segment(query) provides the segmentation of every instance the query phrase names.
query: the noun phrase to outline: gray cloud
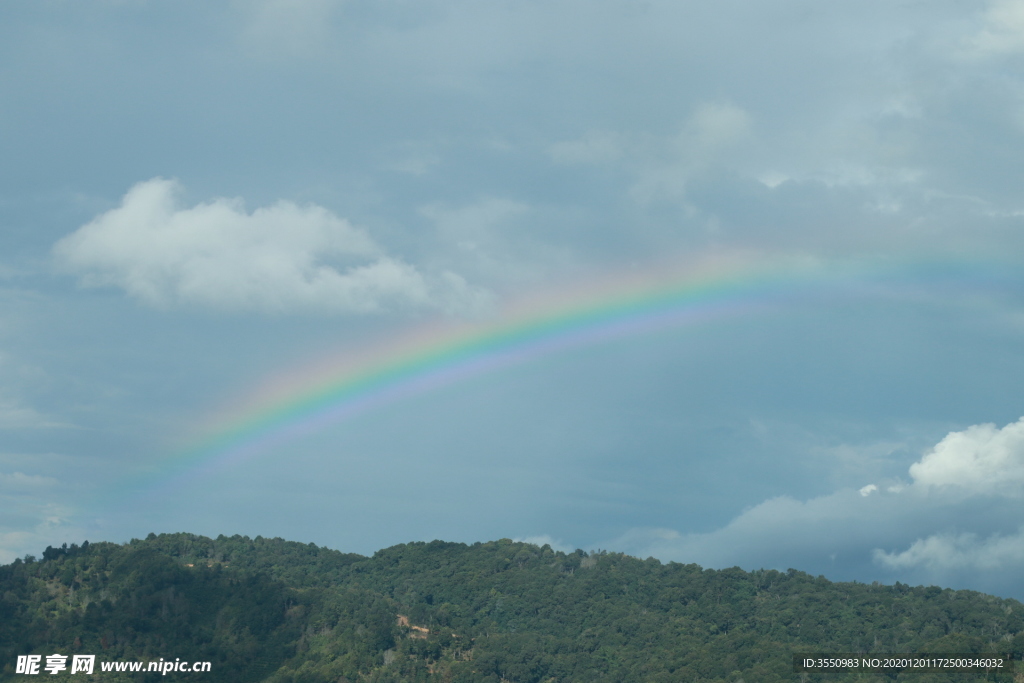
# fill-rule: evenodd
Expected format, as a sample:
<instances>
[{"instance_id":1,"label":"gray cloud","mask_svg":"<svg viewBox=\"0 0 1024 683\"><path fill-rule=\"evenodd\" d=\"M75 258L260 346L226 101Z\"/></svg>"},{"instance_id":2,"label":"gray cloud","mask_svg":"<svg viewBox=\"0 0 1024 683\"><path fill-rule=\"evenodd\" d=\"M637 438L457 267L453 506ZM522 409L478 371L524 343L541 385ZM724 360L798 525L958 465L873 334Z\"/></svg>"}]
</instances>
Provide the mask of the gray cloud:
<instances>
[{"instance_id":1,"label":"gray cloud","mask_svg":"<svg viewBox=\"0 0 1024 683\"><path fill-rule=\"evenodd\" d=\"M46 384L48 380L45 373L6 351L0 351L0 430L31 430L55 428L66 428L72 425L40 409L34 402L32 394L36 394L40 386ZM5 310L7 326L16 321L23 323L10 310Z\"/></svg>"},{"instance_id":2,"label":"gray cloud","mask_svg":"<svg viewBox=\"0 0 1024 683\"><path fill-rule=\"evenodd\" d=\"M74 514L73 508L59 502L42 502L37 499L0 493L0 501L10 510L17 510L17 514L0 515L0 562L7 563L24 554L38 555L46 545L60 545L59 539L73 539L82 535L82 529L70 521Z\"/></svg>"},{"instance_id":3,"label":"gray cloud","mask_svg":"<svg viewBox=\"0 0 1024 683\"><path fill-rule=\"evenodd\" d=\"M786 568L794 566L840 578L854 576L874 566L893 580L942 583L1006 592L1016 592L1016 577L1024 567L1024 532L1015 525L1024 506L1005 497L1019 498L1024 481L1020 474L1024 448L1024 419L999 429L989 423L950 433L908 469L913 483L890 480L842 490L804 501L785 496L769 499L743 512L724 527L707 533L686 533L664 528L637 528L607 543L640 555L711 565Z\"/></svg>"},{"instance_id":4,"label":"gray cloud","mask_svg":"<svg viewBox=\"0 0 1024 683\"><path fill-rule=\"evenodd\" d=\"M28 429L62 427L69 426L43 414L34 408L25 404L16 398L0 396L0 429Z\"/></svg>"},{"instance_id":5,"label":"gray cloud","mask_svg":"<svg viewBox=\"0 0 1024 683\"><path fill-rule=\"evenodd\" d=\"M240 37L243 46L260 57L280 59L286 57L312 58L323 54L330 42L331 22L342 4L341 0L309 0L299 3L282 0L257 0L252 2L239 2L235 4L244 19Z\"/></svg>"},{"instance_id":6,"label":"gray cloud","mask_svg":"<svg viewBox=\"0 0 1024 683\"><path fill-rule=\"evenodd\" d=\"M890 569L901 570L923 568L929 571L946 573L950 570L985 571L1011 569L1018 572L1024 565L1024 529L1015 534L996 534L983 538L973 533L940 533L916 540L903 552L887 552L876 548L873 555L876 562Z\"/></svg>"},{"instance_id":7,"label":"gray cloud","mask_svg":"<svg viewBox=\"0 0 1024 683\"><path fill-rule=\"evenodd\" d=\"M963 48L965 56L982 58L1016 53L1024 51L1024 3L1019 0L993 0L985 12L983 27L975 34L965 39Z\"/></svg>"},{"instance_id":8,"label":"gray cloud","mask_svg":"<svg viewBox=\"0 0 1024 683\"><path fill-rule=\"evenodd\" d=\"M11 490L30 489L55 485L58 481L51 477L36 475L27 475L21 472L4 473L0 471L0 488L7 490Z\"/></svg>"}]
</instances>

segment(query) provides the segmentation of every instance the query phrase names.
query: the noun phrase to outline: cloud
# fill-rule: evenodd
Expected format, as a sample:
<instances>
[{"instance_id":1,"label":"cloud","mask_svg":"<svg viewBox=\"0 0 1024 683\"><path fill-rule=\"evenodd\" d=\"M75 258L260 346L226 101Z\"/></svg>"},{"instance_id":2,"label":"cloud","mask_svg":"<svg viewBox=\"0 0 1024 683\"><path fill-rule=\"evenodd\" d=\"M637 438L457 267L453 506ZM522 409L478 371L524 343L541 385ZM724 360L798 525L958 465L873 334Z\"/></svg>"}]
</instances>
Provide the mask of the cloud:
<instances>
[{"instance_id":1,"label":"cloud","mask_svg":"<svg viewBox=\"0 0 1024 683\"><path fill-rule=\"evenodd\" d=\"M25 360L23 353L13 354L0 349L0 429L5 431L16 430L65 429L76 425L53 414L50 410L41 410L37 406L47 386L54 380L49 374L34 364ZM15 316L8 316L4 321L7 334L19 323L25 320ZM32 299L30 304L36 304L39 299Z\"/></svg>"},{"instance_id":2,"label":"cloud","mask_svg":"<svg viewBox=\"0 0 1024 683\"><path fill-rule=\"evenodd\" d=\"M606 130L591 129L580 138L556 143L549 147L548 154L555 163L570 165L581 164L597 164L622 161L643 177L647 183L657 183L690 176L700 168L721 158L726 151L749 136L752 131L752 118L746 110L727 102L703 102L696 105L674 134L659 136L631 134Z\"/></svg>"},{"instance_id":3,"label":"cloud","mask_svg":"<svg viewBox=\"0 0 1024 683\"><path fill-rule=\"evenodd\" d=\"M515 542L529 543L541 547L548 544L553 550L567 553L571 553L576 549L571 546L561 541L555 539L549 535L544 534L535 536L519 537L512 539Z\"/></svg>"},{"instance_id":4,"label":"cloud","mask_svg":"<svg viewBox=\"0 0 1024 683\"><path fill-rule=\"evenodd\" d=\"M863 555L862 564L870 562L870 552L875 546L896 544L905 537L899 525L893 524L891 520L901 518L905 524L908 509L916 506L908 498L879 492L864 497L859 490L843 489L832 494L801 501L785 495L769 499L743 512L723 527L709 532L684 534L671 529L635 529L608 543L608 547L619 549L644 557L652 555L661 559L698 563L706 566L719 567L738 565L753 568L764 566L784 569L793 566L810 569L828 566L830 557L841 553L849 557L859 552Z\"/></svg>"},{"instance_id":5,"label":"cloud","mask_svg":"<svg viewBox=\"0 0 1024 683\"><path fill-rule=\"evenodd\" d=\"M300 206L284 200L248 213L239 199L218 199L189 208L181 208L176 198L181 189L176 182L159 178L137 184L126 194L120 206L101 215L55 245L54 256L61 269L80 275L83 286L117 286L149 305L163 307L178 304L195 304L223 309L273 311L311 310L362 313L402 308L437 308L452 311L474 304L482 295L456 274L448 272L430 280L411 265L386 255L367 233L317 205Z\"/></svg>"},{"instance_id":6,"label":"cloud","mask_svg":"<svg viewBox=\"0 0 1024 683\"><path fill-rule=\"evenodd\" d=\"M291 0L250 0L237 5L244 14L243 41L249 48L269 56L279 57L283 56L310 57L320 53L330 40L332 18L342 4L341 0L304 0L298 3Z\"/></svg>"},{"instance_id":7,"label":"cloud","mask_svg":"<svg viewBox=\"0 0 1024 683\"><path fill-rule=\"evenodd\" d=\"M543 210L525 203L502 197L484 196L469 204L453 205L436 202L420 207L419 214L434 224L440 248L436 260L470 273L479 281L492 282L507 289L535 285L554 274L563 275L572 268L577 255L574 249L561 246L555 237L557 216L545 215Z\"/></svg>"},{"instance_id":8,"label":"cloud","mask_svg":"<svg viewBox=\"0 0 1024 683\"><path fill-rule=\"evenodd\" d=\"M641 206L658 199L680 200L685 198L688 183L709 170L730 160L739 144L753 135L752 117L745 109L728 102L699 102L674 132L666 135L637 134L597 129L590 130L578 139L557 142L547 149L551 161L561 165L593 165L618 164L633 177L628 195Z\"/></svg>"},{"instance_id":9,"label":"cloud","mask_svg":"<svg viewBox=\"0 0 1024 683\"><path fill-rule=\"evenodd\" d=\"M385 167L398 172L409 174L415 176L424 176L441 163L441 159L438 155L428 153L426 154L411 154L389 164Z\"/></svg>"},{"instance_id":10,"label":"cloud","mask_svg":"<svg viewBox=\"0 0 1024 683\"><path fill-rule=\"evenodd\" d=\"M81 472L75 472L74 480L61 480L41 474L27 474L20 469L7 473L0 473L0 562L8 562L27 553L37 554L48 545L58 545L62 542L82 542L85 530L71 522L75 508L73 500L82 483ZM38 454L22 456L0 453L0 461L22 460L29 468L40 463L46 466L55 463L52 455Z\"/></svg>"},{"instance_id":11,"label":"cloud","mask_svg":"<svg viewBox=\"0 0 1024 683\"><path fill-rule=\"evenodd\" d=\"M624 135L612 131L592 130L585 133L580 139L559 142L552 145L548 151L553 161L560 164L593 164L617 161L626 153L629 147L629 142Z\"/></svg>"},{"instance_id":12,"label":"cloud","mask_svg":"<svg viewBox=\"0 0 1024 683\"><path fill-rule=\"evenodd\" d=\"M973 533L952 534L948 533L937 534L915 541L906 551L889 553L877 548L873 554L876 562L891 569L906 569L922 567L932 570L945 571L950 569L988 571L1001 569L1011 566L1024 566L1024 530L1012 535L993 534L987 538L982 538Z\"/></svg>"},{"instance_id":13,"label":"cloud","mask_svg":"<svg viewBox=\"0 0 1024 683\"><path fill-rule=\"evenodd\" d=\"M752 136L752 117L746 110L727 102L703 102L697 104L673 134L665 135L627 135L607 132L590 133L581 140L554 145L549 151L554 161L562 163L593 163L619 161L633 178L627 193L633 201L642 206L660 200L681 201L692 210L693 206L687 191L689 184L716 168L730 165L742 151L740 143Z\"/></svg>"},{"instance_id":14,"label":"cloud","mask_svg":"<svg viewBox=\"0 0 1024 683\"><path fill-rule=\"evenodd\" d=\"M1024 491L1024 418L999 429L992 423L973 425L961 431L952 431L908 470L914 481L911 487L929 496L935 504L954 505L956 501L947 494L955 492L985 498L1021 498ZM1024 564L1024 528L1014 533L997 532L985 534L947 530L920 536L903 551L887 551L877 548L873 551L873 561L884 567L897 570L921 569L940 574L969 571L990 572L1011 568L1020 569ZM1017 513L1005 505L1001 506L1007 518L1014 518Z\"/></svg>"},{"instance_id":15,"label":"cloud","mask_svg":"<svg viewBox=\"0 0 1024 683\"><path fill-rule=\"evenodd\" d=\"M979 424L948 434L909 468L912 484L889 479L804 500L783 496L774 497L740 513L724 526L704 533L686 533L664 528L634 528L606 545L637 555L721 567L729 566L786 568L792 566L839 579L875 576L918 583L938 583L1020 595L1019 573L1024 567L1024 527L1018 527L1024 508L1020 493L1024 479L1024 418L1000 429L992 424Z\"/></svg>"},{"instance_id":16,"label":"cloud","mask_svg":"<svg viewBox=\"0 0 1024 683\"><path fill-rule=\"evenodd\" d=\"M950 433L919 461L910 467L909 472L916 485L926 487L951 487L977 494L998 494L1020 496L1024 493L1024 418L999 430L993 423L974 425L962 431Z\"/></svg>"},{"instance_id":17,"label":"cloud","mask_svg":"<svg viewBox=\"0 0 1024 683\"><path fill-rule=\"evenodd\" d=\"M56 484L57 480L51 477L36 475L27 475L21 472L15 472L8 474L0 472L0 490L14 491L28 489L33 489L41 487L48 487Z\"/></svg>"},{"instance_id":18,"label":"cloud","mask_svg":"<svg viewBox=\"0 0 1024 683\"><path fill-rule=\"evenodd\" d=\"M451 208L436 204L421 207L421 213L435 222L442 237L462 251L474 253L481 253L489 251L498 243L502 242L502 225L528 211L529 207L525 204L504 198L486 197L472 204L455 208Z\"/></svg>"},{"instance_id":19,"label":"cloud","mask_svg":"<svg viewBox=\"0 0 1024 683\"><path fill-rule=\"evenodd\" d=\"M27 503L23 499L6 496L0 497L0 502L17 506L19 519L15 521L0 517L0 562L9 563L17 557L27 554L38 555L48 545L58 546L62 542L80 542L84 540L85 530L71 523L72 510L62 504L50 502Z\"/></svg>"},{"instance_id":20,"label":"cloud","mask_svg":"<svg viewBox=\"0 0 1024 683\"><path fill-rule=\"evenodd\" d=\"M746 111L732 104L726 103L702 103L697 107L677 141L683 150L701 149L711 150L734 144L748 135L751 129L751 117Z\"/></svg>"},{"instance_id":21,"label":"cloud","mask_svg":"<svg viewBox=\"0 0 1024 683\"><path fill-rule=\"evenodd\" d=\"M31 407L27 406L12 398L0 396L0 429L32 429L62 427L68 427L69 425L50 418Z\"/></svg>"},{"instance_id":22,"label":"cloud","mask_svg":"<svg viewBox=\"0 0 1024 683\"><path fill-rule=\"evenodd\" d=\"M28 549L38 554L36 534L29 531L15 530L17 531L0 531L0 562L9 563L24 553L28 554Z\"/></svg>"},{"instance_id":23,"label":"cloud","mask_svg":"<svg viewBox=\"0 0 1024 683\"><path fill-rule=\"evenodd\" d=\"M1024 51L1024 0L997 0L991 3L984 16L985 27L967 40L968 53L979 57L1009 54Z\"/></svg>"}]
</instances>

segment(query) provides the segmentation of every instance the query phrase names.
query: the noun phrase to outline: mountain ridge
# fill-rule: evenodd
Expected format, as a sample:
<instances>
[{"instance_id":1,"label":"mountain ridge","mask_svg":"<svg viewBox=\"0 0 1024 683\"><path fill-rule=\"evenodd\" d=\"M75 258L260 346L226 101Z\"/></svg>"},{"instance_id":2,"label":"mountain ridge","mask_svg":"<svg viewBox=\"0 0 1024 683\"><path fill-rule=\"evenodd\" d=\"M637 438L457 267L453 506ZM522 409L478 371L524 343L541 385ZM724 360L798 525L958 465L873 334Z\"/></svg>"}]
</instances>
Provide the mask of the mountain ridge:
<instances>
[{"instance_id":1,"label":"mountain ridge","mask_svg":"<svg viewBox=\"0 0 1024 683\"><path fill-rule=\"evenodd\" d=\"M113 660L180 659L212 661L206 681L286 683L421 681L779 681L802 680L792 669L793 652L878 652L1024 653L1024 606L1016 600L945 588L834 582L798 571L714 569L602 551L569 553L510 539L471 544L438 541L401 544L365 556L279 539L175 534L151 535L122 544L104 542L45 549L41 559L28 558L0 567L0 681L19 679L13 668L18 654L86 653ZM103 674L103 680L168 680L158 674ZM967 674L913 674L916 680L978 680ZM829 680L893 680L856 674L831 674ZM189 674L171 674L170 680L187 679Z\"/></svg>"}]
</instances>

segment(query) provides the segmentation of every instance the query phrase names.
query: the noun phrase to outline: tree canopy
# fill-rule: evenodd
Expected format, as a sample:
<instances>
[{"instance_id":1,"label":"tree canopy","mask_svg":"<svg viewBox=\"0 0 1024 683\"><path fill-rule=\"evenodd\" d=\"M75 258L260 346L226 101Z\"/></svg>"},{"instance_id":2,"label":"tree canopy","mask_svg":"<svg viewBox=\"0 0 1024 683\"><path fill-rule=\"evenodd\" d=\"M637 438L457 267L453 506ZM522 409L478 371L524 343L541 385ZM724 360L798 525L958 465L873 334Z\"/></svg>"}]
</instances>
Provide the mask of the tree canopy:
<instances>
[{"instance_id":1,"label":"tree canopy","mask_svg":"<svg viewBox=\"0 0 1024 683\"><path fill-rule=\"evenodd\" d=\"M95 654L105 660L181 659L213 662L210 674L104 674L103 680L183 680L201 675L208 681L286 683L425 681L465 682L624 681L784 681L825 679L823 674L794 674L792 653L1024 653L1024 604L979 593L927 587L832 582L800 572L716 570L601 551L565 553L507 539L470 545L441 542L399 544L366 557L284 540L238 536L211 538L182 533L157 535L125 544L97 543L47 548L40 559L28 557L0 568L0 680L14 680L18 654ZM896 680L979 680L976 674L900 674ZM884 674L828 674L828 680L895 680Z\"/></svg>"}]
</instances>

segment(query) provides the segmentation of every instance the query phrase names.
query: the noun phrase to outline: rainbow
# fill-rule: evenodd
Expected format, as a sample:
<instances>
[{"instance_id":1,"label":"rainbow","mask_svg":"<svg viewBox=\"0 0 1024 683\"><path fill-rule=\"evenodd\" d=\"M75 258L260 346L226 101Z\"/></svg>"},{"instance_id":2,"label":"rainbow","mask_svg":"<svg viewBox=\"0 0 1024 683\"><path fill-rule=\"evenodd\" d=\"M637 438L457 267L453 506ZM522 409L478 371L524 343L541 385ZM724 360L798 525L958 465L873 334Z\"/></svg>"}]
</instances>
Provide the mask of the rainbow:
<instances>
[{"instance_id":1,"label":"rainbow","mask_svg":"<svg viewBox=\"0 0 1024 683\"><path fill-rule=\"evenodd\" d=\"M145 476L150 480L167 482L232 467L284 443L364 412L471 377L569 349L672 327L696 325L719 319L820 302L833 303L846 297L875 297L935 287L936 283L1006 282L1007 268L985 263L847 261L826 263L815 259L729 256L683 266L671 265L623 274L519 300L485 322L434 324L419 327L388 343L369 350L351 351L287 372L229 410L215 415L197 436Z\"/></svg>"}]
</instances>

